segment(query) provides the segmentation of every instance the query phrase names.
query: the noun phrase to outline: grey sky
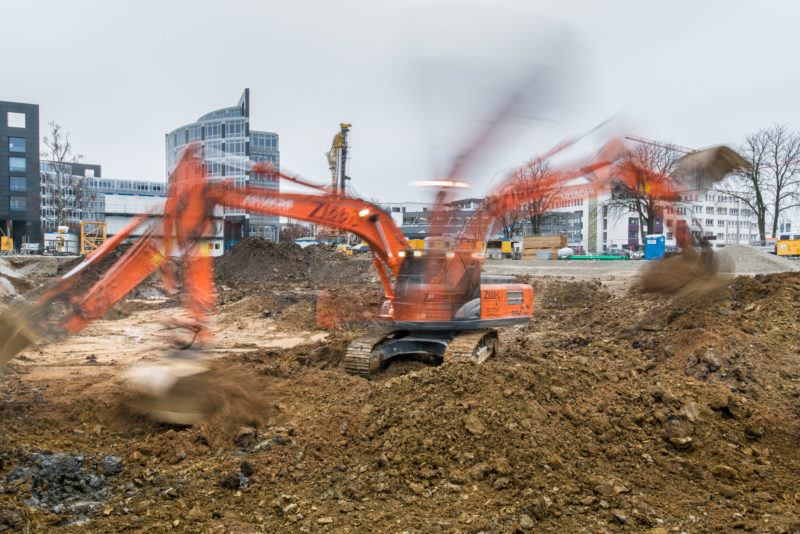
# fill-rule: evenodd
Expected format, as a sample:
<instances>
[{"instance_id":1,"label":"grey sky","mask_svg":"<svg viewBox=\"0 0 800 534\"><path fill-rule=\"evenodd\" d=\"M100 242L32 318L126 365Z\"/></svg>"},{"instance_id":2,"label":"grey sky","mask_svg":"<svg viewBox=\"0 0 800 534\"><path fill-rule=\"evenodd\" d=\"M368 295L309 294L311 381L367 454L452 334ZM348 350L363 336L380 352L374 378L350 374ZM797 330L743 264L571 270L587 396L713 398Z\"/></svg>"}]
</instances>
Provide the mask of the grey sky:
<instances>
[{"instance_id":1,"label":"grey sky","mask_svg":"<svg viewBox=\"0 0 800 534\"><path fill-rule=\"evenodd\" d=\"M796 100L800 84L795 56L800 44L796 27L800 6L797 2L659 2L519 1L451 2L449 10L422 8L431 2L323 1L270 2L262 1L31 1L2 3L0 99L40 104L42 130L54 120L71 133L72 144L87 162L103 164L104 175L115 178L159 180L164 178L164 134L211 110L235 104L244 87L251 87L251 127L280 133L282 167L317 181L329 180L324 154L340 121L353 123L350 174L360 195L383 200L424 200L427 194L408 187L410 181L440 177L457 150L474 135L505 88L530 79L530 65L546 65L550 78L511 122L512 127L482 154L474 195L482 194L493 177L562 139L616 116L612 129L693 147L722 143L737 144L747 134L776 122L800 125ZM472 73L477 67L493 74L480 81ZM456 91L470 75L477 85ZM461 61L473 56L477 59L460 71ZM455 69L440 68L453 56ZM596 136L584 149L593 149L600 140Z\"/></svg>"}]
</instances>

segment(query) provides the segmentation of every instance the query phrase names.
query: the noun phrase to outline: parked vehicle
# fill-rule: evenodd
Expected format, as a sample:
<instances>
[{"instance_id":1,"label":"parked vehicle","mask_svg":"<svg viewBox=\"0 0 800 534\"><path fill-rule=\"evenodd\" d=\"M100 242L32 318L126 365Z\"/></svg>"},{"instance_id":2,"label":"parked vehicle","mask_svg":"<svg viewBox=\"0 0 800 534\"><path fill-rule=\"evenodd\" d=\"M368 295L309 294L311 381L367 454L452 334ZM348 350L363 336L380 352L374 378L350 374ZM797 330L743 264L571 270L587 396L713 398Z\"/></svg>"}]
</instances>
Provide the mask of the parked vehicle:
<instances>
[{"instance_id":1,"label":"parked vehicle","mask_svg":"<svg viewBox=\"0 0 800 534\"><path fill-rule=\"evenodd\" d=\"M609 248L606 253L606 255L615 256L624 256L626 259L630 259L631 255L630 251L620 248Z\"/></svg>"}]
</instances>

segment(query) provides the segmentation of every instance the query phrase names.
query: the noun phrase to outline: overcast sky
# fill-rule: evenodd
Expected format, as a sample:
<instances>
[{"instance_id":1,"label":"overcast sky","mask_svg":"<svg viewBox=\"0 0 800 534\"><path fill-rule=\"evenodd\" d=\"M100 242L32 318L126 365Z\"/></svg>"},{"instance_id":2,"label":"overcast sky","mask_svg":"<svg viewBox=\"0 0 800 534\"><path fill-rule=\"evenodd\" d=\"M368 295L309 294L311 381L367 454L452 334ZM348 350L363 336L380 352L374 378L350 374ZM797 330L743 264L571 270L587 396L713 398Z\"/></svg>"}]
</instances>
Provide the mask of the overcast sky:
<instances>
[{"instance_id":1,"label":"overcast sky","mask_svg":"<svg viewBox=\"0 0 800 534\"><path fill-rule=\"evenodd\" d=\"M513 92L524 93L497 134L477 152L471 170L475 197L506 171L568 136L586 131L610 118L612 122L580 147L591 152L610 133L623 132L697 148L720 143L736 145L748 134L776 122L800 125L797 101L800 85L797 59L800 3L787 1L667 1L491 1L427 2L363 0L301 1L46 1L2 2L0 99L39 104L42 134L51 120L61 124L86 162L102 164L104 176L125 179L165 179L164 134L214 109L235 105L245 86L251 89L251 128L279 133L282 168L323 183L329 180L325 153L340 122L352 122L350 173L356 190L364 197L398 201L423 200L425 193L408 185L410 181L440 178Z\"/></svg>"}]
</instances>

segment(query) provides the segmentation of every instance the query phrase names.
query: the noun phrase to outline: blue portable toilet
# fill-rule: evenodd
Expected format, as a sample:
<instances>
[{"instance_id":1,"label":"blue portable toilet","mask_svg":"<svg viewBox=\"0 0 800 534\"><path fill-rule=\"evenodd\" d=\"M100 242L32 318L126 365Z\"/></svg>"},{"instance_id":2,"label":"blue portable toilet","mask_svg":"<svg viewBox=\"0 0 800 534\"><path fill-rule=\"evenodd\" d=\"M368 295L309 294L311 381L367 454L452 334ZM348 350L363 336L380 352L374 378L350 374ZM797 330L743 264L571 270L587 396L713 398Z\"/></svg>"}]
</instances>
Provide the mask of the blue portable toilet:
<instances>
[{"instance_id":1,"label":"blue portable toilet","mask_svg":"<svg viewBox=\"0 0 800 534\"><path fill-rule=\"evenodd\" d=\"M662 235L649 235L645 237L645 259L647 260L663 258L665 252L665 237Z\"/></svg>"}]
</instances>

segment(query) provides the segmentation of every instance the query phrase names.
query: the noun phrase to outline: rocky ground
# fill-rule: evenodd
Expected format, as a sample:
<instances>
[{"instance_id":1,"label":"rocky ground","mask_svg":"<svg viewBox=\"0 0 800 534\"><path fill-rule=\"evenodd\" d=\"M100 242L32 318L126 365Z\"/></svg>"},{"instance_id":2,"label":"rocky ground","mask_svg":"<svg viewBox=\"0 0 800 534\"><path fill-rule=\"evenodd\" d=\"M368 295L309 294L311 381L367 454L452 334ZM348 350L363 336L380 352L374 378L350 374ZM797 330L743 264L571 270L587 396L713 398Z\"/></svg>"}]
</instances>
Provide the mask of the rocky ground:
<instances>
[{"instance_id":1,"label":"rocky ground","mask_svg":"<svg viewBox=\"0 0 800 534\"><path fill-rule=\"evenodd\" d=\"M341 361L348 342L364 331L364 320L379 302L380 289L369 260L322 250L270 250L259 244L234 259L245 268L225 270L233 255L216 260L220 302L213 362L247 400L204 424L186 428L155 424L133 411L121 374L130 363L157 358L164 347L158 316L177 310L157 295L140 295L79 335L26 351L0 383L0 531L111 532L543 532L800 532L800 447L800 274L793 272L734 277L703 299L668 299L631 290L632 275L569 278L515 273L535 287L536 311L532 325L502 329L499 356L479 366L461 363L433 367L401 361L372 382L344 374ZM318 323L340 301L349 319L322 329Z\"/></svg>"}]
</instances>

